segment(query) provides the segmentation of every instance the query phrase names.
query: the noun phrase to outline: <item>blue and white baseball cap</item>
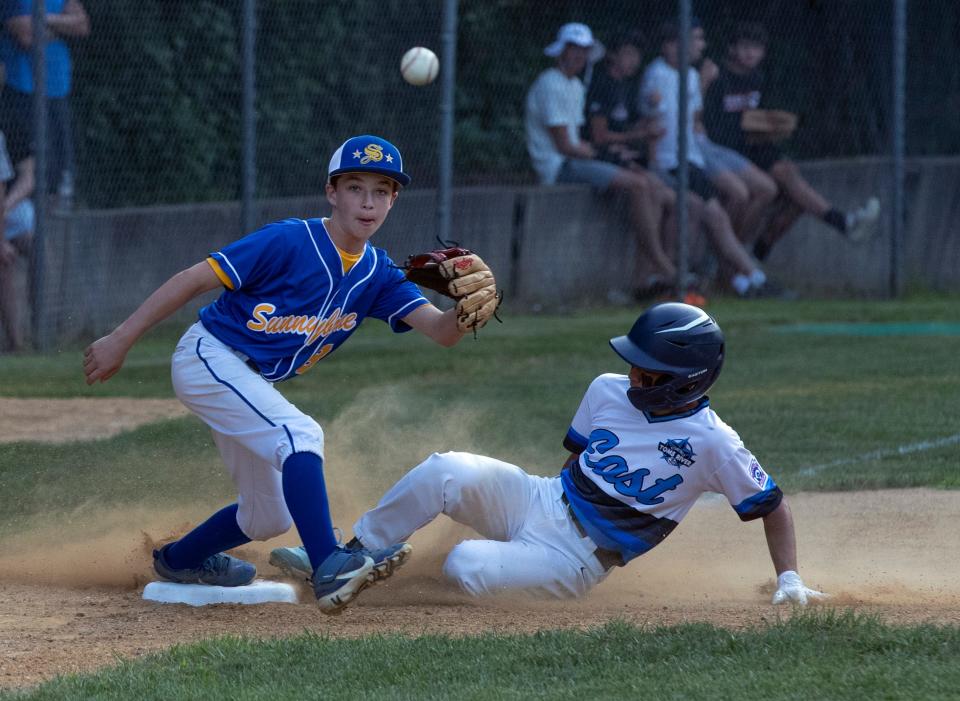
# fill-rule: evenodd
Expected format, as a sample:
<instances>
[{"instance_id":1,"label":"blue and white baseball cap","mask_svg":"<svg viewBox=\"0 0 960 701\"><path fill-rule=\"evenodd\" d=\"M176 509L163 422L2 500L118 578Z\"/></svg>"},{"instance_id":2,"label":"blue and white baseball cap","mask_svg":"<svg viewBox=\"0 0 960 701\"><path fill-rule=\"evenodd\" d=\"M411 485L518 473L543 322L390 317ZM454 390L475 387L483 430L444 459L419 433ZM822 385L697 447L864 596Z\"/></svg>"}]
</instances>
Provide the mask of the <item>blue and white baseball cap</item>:
<instances>
[{"instance_id":1,"label":"blue and white baseball cap","mask_svg":"<svg viewBox=\"0 0 960 701\"><path fill-rule=\"evenodd\" d=\"M402 157L396 146L382 138L370 135L353 136L343 143L334 153L330 161L328 171L328 180L338 175L349 173L373 173L385 176L405 187L410 183L411 177L403 171Z\"/></svg>"}]
</instances>

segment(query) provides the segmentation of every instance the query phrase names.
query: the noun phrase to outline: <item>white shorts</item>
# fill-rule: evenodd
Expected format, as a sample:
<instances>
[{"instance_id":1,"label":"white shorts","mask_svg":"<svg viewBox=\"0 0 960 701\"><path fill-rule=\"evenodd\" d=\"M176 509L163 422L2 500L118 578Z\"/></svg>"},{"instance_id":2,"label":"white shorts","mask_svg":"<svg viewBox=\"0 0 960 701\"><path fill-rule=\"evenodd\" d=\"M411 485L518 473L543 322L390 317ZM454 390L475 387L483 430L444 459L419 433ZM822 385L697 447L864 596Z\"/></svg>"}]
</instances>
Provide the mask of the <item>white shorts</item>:
<instances>
[{"instance_id":1,"label":"white shorts","mask_svg":"<svg viewBox=\"0 0 960 701\"><path fill-rule=\"evenodd\" d=\"M546 478L529 475L517 466L491 458L467 453L434 454L405 475L384 496L376 507L362 516L354 526L354 534L369 548L379 548L403 541L442 513L478 532L484 539L463 541L453 548L445 561L444 574L468 594L476 596L518 591L541 597L570 598L583 595L608 575L594 553L598 546L589 538L581 535L571 517L558 477Z\"/></svg>"},{"instance_id":2,"label":"white shorts","mask_svg":"<svg viewBox=\"0 0 960 701\"><path fill-rule=\"evenodd\" d=\"M696 138L704 159L704 172L711 177L720 172L730 172L738 174L743 172L752 165L748 159L736 151L712 142L704 134L697 134Z\"/></svg>"},{"instance_id":3,"label":"white shorts","mask_svg":"<svg viewBox=\"0 0 960 701\"><path fill-rule=\"evenodd\" d=\"M13 239L24 235L33 233L35 225L35 212L33 202L28 199L23 199L9 211L6 212L5 227L5 235L7 239Z\"/></svg>"},{"instance_id":4,"label":"white shorts","mask_svg":"<svg viewBox=\"0 0 960 701\"><path fill-rule=\"evenodd\" d=\"M253 540L265 540L288 531L292 522L282 491L282 464L293 452L311 452L323 457L323 431L314 420L297 409L272 385L251 369L237 353L210 334L200 322L196 322L185 333L178 343L172 359L172 380L177 397L210 427L221 456L238 491L238 524L245 534Z\"/></svg>"},{"instance_id":5,"label":"white shorts","mask_svg":"<svg viewBox=\"0 0 960 701\"><path fill-rule=\"evenodd\" d=\"M555 181L559 184L566 183L574 184L585 183L601 191L607 190L612 182L624 169L612 163L594 159L565 159Z\"/></svg>"}]
</instances>

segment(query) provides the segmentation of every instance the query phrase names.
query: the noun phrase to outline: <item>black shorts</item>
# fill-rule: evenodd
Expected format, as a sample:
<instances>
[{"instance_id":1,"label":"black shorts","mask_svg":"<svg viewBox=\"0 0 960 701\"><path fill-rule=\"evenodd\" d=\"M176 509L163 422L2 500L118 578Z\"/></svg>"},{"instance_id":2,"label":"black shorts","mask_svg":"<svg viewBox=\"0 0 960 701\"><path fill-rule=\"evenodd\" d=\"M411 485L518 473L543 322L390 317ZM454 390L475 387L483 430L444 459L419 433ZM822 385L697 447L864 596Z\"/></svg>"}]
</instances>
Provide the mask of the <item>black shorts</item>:
<instances>
[{"instance_id":1,"label":"black shorts","mask_svg":"<svg viewBox=\"0 0 960 701\"><path fill-rule=\"evenodd\" d=\"M6 86L0 92L0 129L5 135L9 155L14 166L34 153L33 134L33 97Z\"/></svg>"},{"instance_id":2,"label":"black shorts","mask_svg":"<svg viewBox=\"0 0 960 701\"><path fill-rule=\"evenodd\" d=\"M768 171L777 162L785 158L782 151L778 145L772 144L759 144L755 145L747 145L742 153L763 171Z\"/></svg>"},{"instance_id":3,"label":"black shorts","mask_svg":"<svg viewBox=\"0 0 960 701\"><path fill-rule=\"evenodd\" d=\"M700 196L705 202L717 196L717 192L709 178L703 170L691 163L688 163L688 190ZM668 172L672 179L668 184L672 187L676 187L678 183L678 170L675 169Z\"/></svg>"}]
</instances>

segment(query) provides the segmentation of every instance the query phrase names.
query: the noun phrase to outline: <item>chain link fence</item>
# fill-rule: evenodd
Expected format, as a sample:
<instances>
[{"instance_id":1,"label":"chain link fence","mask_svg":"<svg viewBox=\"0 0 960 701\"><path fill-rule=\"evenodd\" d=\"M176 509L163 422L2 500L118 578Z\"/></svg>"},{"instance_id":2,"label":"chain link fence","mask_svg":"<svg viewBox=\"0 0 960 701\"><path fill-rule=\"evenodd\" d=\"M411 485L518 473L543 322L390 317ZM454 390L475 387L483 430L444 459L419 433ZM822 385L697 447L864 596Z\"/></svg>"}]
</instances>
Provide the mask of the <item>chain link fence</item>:
<instances>
[{"instance_id":1,"label":"chain link fence","mask_svg":"<svg viewBox=\"0 0 960 701\"><path fill-rule=\"evenodd\" d=\"M585 22L604 44L629 29L644 37L643 65L656 58L660 23L678 15L678 0L553 0L548 3L518 0L353 0L349 2L311 0L255 1L254 83L256 87L253 172L255 220L323 212L322 189L330 153L350 135L379 133L400 146L413 183L405 199L420 202L416 217L402 220L418 231L404 246L428 246L435 232L433 213L440 164L442 79L421 88L404 83L399 72L400 57L410 46L428 46L441 55L443 12L453 6L457 14L453 149L454 239L465 230L481 240L483 206L472 203L462 188L533 188L537 182L524 143L524 100L531 83L552 61L542 53L565 22ZM51 207L41 309L34 312L34 335L58 338L94 333L113 323L181 265L243 233L238 202L243 193L244 3L233 0L173 0L156 4L119 0L81 0L90 20L90 36L64 38L73 62L72 108L75 149L75 191ZM723 0L698 0L692 10L705 30L707 58L722 65L733 29L742 20L762 22L770 36L765 67L770 101L799 115L799 126L784 149L799 163L873 157L884 175L872 181L886 206L889 201L889 156L895 129L893 103L895 2L763 0L748 4ZM960 146L960 6L947 0L910 4L907 24L906 155L913 157L958 154ZM519 207L512 199L499 225L516 253L516 229L536 209ZM99 314L76 305L102 310L106 293L127 301ZM211 236L188 226L191 222L218 229ZM71 4L47 0L48 13ZM160 226L187 227L190 233L161 230ZM182 209L148 209L177 204Z\"/></svg>"}]
</instances>

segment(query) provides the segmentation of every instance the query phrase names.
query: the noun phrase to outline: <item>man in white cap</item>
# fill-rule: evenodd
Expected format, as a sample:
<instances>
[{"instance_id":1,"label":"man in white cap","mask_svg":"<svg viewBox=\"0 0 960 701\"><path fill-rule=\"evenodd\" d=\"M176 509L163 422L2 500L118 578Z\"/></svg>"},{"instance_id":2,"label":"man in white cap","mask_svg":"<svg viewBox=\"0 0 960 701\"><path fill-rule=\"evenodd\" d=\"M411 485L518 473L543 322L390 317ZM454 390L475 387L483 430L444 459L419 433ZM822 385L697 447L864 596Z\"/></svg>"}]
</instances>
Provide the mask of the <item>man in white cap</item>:
<instances>
[{"instance_id":1,"label":"man in white cap","mask_svg":"<svg viewBox=\"0 0 960 701\"><path fill-rule=\"evenodd\" d=\"M559 29L556 40L544 49L544 54L556 58L556 65L542 72L531 86L526 98L525 123L527 149L542 184L586 183L601 191L616 190L625 192L629 199L629 219L649 264L657 277L672 281L676 275L676 267L664 250L661 238L661 224L665 216L671 212L674 204L674 193L651 174L638 170L628 169L597 159L595 150L591 144L580 139L580 128L585 122L585 88L579 77L586 67L602 58L605 49L594 38L589 26L579 23L567 23Z\"/></svg>"}]
</instances>

